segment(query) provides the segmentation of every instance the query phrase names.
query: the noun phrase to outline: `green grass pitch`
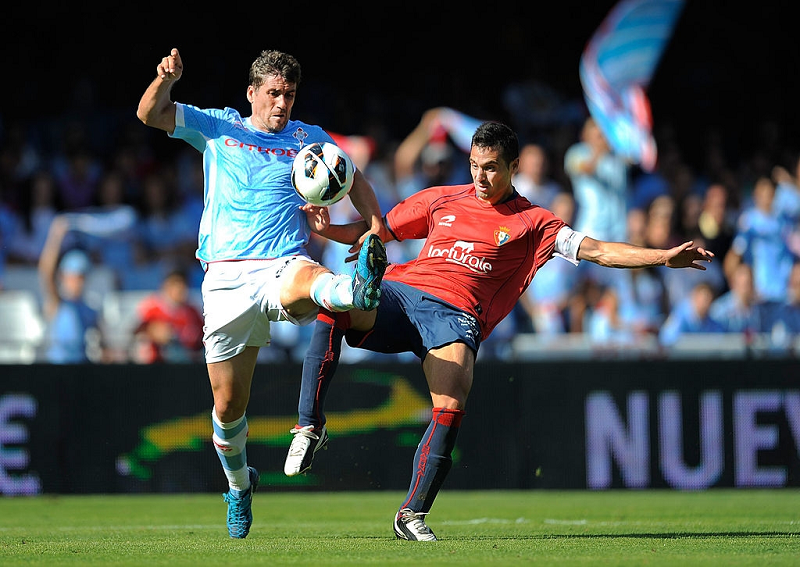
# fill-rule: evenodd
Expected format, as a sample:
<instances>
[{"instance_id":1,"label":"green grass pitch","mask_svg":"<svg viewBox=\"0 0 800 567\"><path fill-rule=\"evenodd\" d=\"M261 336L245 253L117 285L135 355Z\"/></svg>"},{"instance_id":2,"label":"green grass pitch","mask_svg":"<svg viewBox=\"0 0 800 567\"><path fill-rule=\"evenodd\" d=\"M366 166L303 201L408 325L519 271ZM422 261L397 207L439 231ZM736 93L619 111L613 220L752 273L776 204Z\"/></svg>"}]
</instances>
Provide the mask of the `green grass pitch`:
<instances>
[{"instance_id":1,"label":"green grass pitch","mask_svg":"<svg viewBox=\"0 0 800 567\"><path fill-rule=\"evenodd\" d=\"M224 524L226 507L220 494L51 496L0 499L0 565L100 565L185 566L310 565L329 566L382 565L560 565L737 566L800 565L800 490L714 490L698 492L654 491L442 491L427 521L439 538L439 542L407 542L395 540L390 524L404 492L257 492L254 499L254 524L247 540L230 540Z\"/></svg>"}]
</instances>

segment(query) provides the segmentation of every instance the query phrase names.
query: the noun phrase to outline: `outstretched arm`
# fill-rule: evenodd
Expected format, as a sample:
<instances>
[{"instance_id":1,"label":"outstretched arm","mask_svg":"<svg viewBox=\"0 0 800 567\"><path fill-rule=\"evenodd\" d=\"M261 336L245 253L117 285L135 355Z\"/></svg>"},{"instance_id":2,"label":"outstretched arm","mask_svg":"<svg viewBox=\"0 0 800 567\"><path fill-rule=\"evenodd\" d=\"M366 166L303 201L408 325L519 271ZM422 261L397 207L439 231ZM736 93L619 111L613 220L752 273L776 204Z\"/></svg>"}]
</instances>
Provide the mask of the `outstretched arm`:
<instances>
[{"instance_id":1,"label":"outstretched arm","mask_svg":"<svg viewBox=\"0 0 800 567\"><path fill-rule=\"evenodd\" d=\"M352 261L357 257L366 235L375 232L384 243L391 241L394 237L381 220L380 230L376 231L368 226L366 221L362 219L341 225L331 225L329 213L327 207L320 207L309 204L305 204L300 208L306 212L308 222L313 232L333 241L351 245L350 254L345 261Z\"/></svg>"},{"instance_id":2,"label":"outstretched arm","mask_svg":"<svg viewBox=\"0 0 800 567\"><path fill-rule=\"evenodd\" d=\"M707 269L700 262L711 262L715 254L702 248L695 248L692 240L670 249L660 249L646 248L626 243L599 241L586 236L580 245L577 257L581 260L587 260L602 266L617 268L638 268L663 265L672 268L692 268L702 270Z\"/></svg>"},{"instance_id":3,"label":"outstretched arm","mask_svg":"<svg viewBox=\"0 0 800 567\"><path fill-rule=\"evenodd\" d=\"M170 97L172 86L182 77L183 67L182 60L177 48L173 48L169 56L164 57L157 67L157 75L143 94L137 110L137 117L145 124L172 133L175 128L175 122L176 108Z\"/></svg>"}]
</instances>

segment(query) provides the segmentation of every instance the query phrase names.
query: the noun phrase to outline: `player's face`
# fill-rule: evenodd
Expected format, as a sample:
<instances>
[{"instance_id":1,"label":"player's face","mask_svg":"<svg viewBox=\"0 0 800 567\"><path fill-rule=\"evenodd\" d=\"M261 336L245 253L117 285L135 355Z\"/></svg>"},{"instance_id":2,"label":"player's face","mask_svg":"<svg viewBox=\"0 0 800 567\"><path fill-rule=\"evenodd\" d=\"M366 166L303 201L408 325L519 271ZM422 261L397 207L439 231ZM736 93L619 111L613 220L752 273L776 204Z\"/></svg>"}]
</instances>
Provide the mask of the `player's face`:
<instances>
[{"instance_id":1,"label":"player's face","mask_svg":"<svg viewBox=\"0 0 800 567\"><path fill-rule=\"evenodd\" d=\"M470 169L477 197L492 204L496 204L504 201L512 194L513 188L511 178L518 168L519 158L515 159L511 164L506 164L497 150L473 146L470 153Z\"/></svg>"},{"instance_id":2,"label":"player's face","mask_svg":"<svg viewBox=\"0 0 800 567\"><path fill-rule=\"evenodd\" d=\"M296 84L287 82L282 77L275 75L268 75L261 86L256 89L252 85L248 87L247 96L252 108L252 122L258 129L269 132L279 132L283 130L289 121L296 94Z\"/></svg>"}]
</instances>

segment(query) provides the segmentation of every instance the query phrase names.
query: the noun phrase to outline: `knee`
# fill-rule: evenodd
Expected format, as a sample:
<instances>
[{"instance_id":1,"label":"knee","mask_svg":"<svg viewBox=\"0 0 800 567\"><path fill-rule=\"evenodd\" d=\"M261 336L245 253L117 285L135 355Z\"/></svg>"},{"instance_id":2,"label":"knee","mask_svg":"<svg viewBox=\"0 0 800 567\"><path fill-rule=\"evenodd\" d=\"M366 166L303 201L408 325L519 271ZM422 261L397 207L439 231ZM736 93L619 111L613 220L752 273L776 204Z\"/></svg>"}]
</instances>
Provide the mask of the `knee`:
<instances>
[{"instance_id":1,"label":"knee","mask_svg":"<svg viewBox=\"0 0 800 567\"><path fill-rule=\"evenodd\" d=\"M219 406L215 405L215 409L218 417L221 423L230 423L242 417L243 413L237 410L230 406Z\"/></svg>"},{"instance_id":2,"label":"knee","mask_svg":"<svg viewBox=\"0 0 800 567\"><path fill-rule=\"evenodd\" d=\"M226 391L214 390L214 410L221 423L230 423L242 417L245 413L248 401L246 396L238 396L230 390Z\"/></svg>"}]
</instances>

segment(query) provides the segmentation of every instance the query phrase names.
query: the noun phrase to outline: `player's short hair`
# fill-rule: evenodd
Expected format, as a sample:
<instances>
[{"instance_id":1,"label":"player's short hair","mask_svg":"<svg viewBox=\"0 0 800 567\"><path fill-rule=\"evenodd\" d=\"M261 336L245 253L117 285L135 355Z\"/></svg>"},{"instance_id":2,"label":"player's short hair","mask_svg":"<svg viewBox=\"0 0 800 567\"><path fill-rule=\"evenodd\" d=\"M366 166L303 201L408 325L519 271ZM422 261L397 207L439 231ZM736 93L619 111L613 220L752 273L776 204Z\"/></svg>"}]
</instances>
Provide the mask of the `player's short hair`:
<instances>
[{"instance_id":1,"label":"player's short hair","mask_svg":"<svg viewBox=\"0 0 800 567\"><path fill-rule=\"evenodd\" d=\"M505 162L509 164L519 157L519 142L516 133L509 127L502 123L494 121L488 121L481 124L476 130L472 138L471 146L475 147L486 148L497 150Z\"/></svg>"},{"instance_id":2,"label":"player's short hair","mask_svg":"<svg viewBox=\"0 0 800 567\"><path fill-rule=\"evenodd\" d=\"M275 50L264 50L252 64L249 73L249 84L255 88L260 87L264 81L266 77L274 75L280 76L288 83L299 85L301 78L301 66L295 57L286 53Z\"/></svg>"}]
</instances>

